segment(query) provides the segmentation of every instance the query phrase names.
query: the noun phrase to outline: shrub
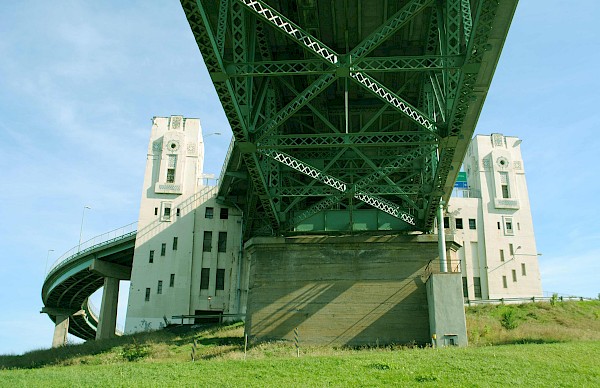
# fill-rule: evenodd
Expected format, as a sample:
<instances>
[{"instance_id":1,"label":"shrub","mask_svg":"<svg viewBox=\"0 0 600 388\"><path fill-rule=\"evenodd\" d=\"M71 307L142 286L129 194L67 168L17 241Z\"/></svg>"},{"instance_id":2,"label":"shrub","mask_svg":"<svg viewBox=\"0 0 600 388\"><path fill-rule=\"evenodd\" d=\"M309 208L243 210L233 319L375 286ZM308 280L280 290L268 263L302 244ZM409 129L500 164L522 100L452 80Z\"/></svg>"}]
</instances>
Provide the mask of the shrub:
<instances>
[{"instance_id":1,"label":"shrub","mask_svg":"<svg viewBox=\"0 0 600 388\"><path fill-rule=\"evenodd\" d=\"M557 301L558 301L558 295L557 293L553 293L552 298L551 296L550 302L551 306L555 306Z\"/></svg>"},{"instance_id":2,"label":"shrub","mask_svg":"<svg viewBox=\"0 0 600 388\"><path fill-rule=\"evenodd\" d=\"M124 346L121 354L124 359L128 361L135 361L143 358L149 355L149 347L145 345L141 345L134 339L133 343Z\"/></svg>"},{"instance_id":3,"label":"shrub","mask_svg":"<svg viewBox=\"0 0 600 388\"><path fill-rule=\"evenodd\" d=\"M511 308L509 308L502 312L500 323L505 329L510 330L517 328L519 324L519 320L517 314L515 310Z\"/></svg>"}]
</instances>

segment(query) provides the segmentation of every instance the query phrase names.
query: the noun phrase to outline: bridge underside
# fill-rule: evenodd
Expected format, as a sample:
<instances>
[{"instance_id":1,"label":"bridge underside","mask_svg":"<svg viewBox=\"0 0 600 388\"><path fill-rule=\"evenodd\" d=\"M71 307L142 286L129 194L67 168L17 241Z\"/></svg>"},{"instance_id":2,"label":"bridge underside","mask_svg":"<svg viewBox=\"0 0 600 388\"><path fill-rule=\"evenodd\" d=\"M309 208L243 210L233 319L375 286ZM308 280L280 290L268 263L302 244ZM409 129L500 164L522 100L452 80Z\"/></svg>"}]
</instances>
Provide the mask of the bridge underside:
<instances>
[{"instance_id":1,"label":"bridge underside","mask_svg":"<svg viewBox=\"0 0 600 388\"><path fill-rule=\"evenodd\" d=\"M439 200L449 198L484 101L518 0L410 0L400 1L364 0L294 0L181 0L183 7L234 134L234 140L220 181L219 198L245 209L245 236L292 234L296 232L393 231L431 230Z\"/></svg>"}]
</instances>

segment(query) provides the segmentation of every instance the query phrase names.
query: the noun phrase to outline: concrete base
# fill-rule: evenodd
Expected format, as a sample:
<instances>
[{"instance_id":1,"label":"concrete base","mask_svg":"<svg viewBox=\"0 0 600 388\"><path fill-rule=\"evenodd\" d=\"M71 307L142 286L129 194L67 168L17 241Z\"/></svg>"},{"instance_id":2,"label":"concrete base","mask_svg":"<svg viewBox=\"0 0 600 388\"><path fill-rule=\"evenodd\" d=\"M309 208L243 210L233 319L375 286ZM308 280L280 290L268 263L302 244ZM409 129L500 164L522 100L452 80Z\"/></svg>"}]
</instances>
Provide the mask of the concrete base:
<instances>
[{"instance_id":1,"label":"concrete base","mask_svg":"<svg viewBox=\"0 0 600 388\"><path fill-rule=\"evenodd\" d=\"M96 335L96 339L107 339L116 337L116 320L119 289L119 279L109 277L105 277L99 320Z\"/></svg>"},{"instance_id":2,"label":"concrete base","mask_svg":"<svg viewBox=\"0 0 600 388\"><path fill-rule=\"evenodd\" d=\"M52 347L54 348L66 345L67 343L67 337L69 325L69 315L56 315L55 328L52 343Z\"/></svg>"},{"instance_id":3,"label":"concrete base","mask_svg":"<svg viewBox=\"0 0 600 388\"><path fill-rule=\"evenodd\" d=\"M427 281L427 296L429 308L429 321L431 338L436 347L455 346L467 346L466 320L464 310L464 306L461 273L440 273L438 274L432 274Z\"/></svg>"},{"instance_id":4,"label":"concrete base","mask_svg":"<svg viewBox=\"0 0 600 388\"><path fill-rule=\"evenodd\" d=\"M284 238L254 238L247 243L245 249L250 262L250 278L246 325L246 331L252 341L287 339L292 341L295 327L299 330L300 343L313 344L350 345L401 343L430 343L429 313L425 283L432 260L438 260L438 245L435 235L409 236L351 236L337 237L327 236ZM448 247L454 254L459 245L450 240Z\"/></svg>"}]
</instances>

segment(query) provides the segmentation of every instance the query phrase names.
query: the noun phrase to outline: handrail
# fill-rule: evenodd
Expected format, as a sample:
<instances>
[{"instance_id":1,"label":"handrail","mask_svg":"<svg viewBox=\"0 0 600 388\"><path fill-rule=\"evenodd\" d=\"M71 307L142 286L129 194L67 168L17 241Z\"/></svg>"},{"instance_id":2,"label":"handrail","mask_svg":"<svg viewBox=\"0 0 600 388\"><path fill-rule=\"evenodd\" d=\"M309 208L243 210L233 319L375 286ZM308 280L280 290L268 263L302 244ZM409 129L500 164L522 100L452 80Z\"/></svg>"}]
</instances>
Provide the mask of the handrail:
<instances>
[{"instance_id":1,"label":"handrail","mask_svg":"<svg viewBox=\"0 0 600 388\"><path fill-rule=\"evenodd\" d=\"M228 150L225 157L221 172L219 178L218 184L220 190L220 187L223 181L228 165L229 159L232 153L235 143L235 138L232 136Z\"/></svg>"},{"instance_id":2,"label":"handrail","mask_svg":"<svg viewBox=\"0 0 600 388\"><path fill-rule=\"evenodd\" d=\"M465 300L464 304L468 306L482 304L490 304L519 303L526 303L545 302L558 301L562 302L575 300L576 301L591 301L596 299L586 297L574 296L568 296L548 297L533 296L531 297L514 297L494 299L469 299Z\"/></svg>"},{"instance_id":3,"label":"handrail","mask_svg":"<svg viewBox=\"0 0 600 388\"><path fill-rule=\"evenodd\" d=\"M91 300L88 296L87 302L88 306L88 310L96 322L99 322L99 319L100 311ZM117 335L123 335L124 331L124 330L123 326L117 323L115 331Z\"/></svg>"},{"instance_id":4,"label":"handrail","mask_svg":"<svg viewBox=\"0 0 600 388\"><path fill-rule=\"evenodd\" d=\"M85 253L101 245L111 242L117 241L121 239L127 238L136 233L137 229L137 221L94 237L86 241L71 248L57 259L46 273L46 278L60 266L64 265Z\"/></svg>"}]
</instances>

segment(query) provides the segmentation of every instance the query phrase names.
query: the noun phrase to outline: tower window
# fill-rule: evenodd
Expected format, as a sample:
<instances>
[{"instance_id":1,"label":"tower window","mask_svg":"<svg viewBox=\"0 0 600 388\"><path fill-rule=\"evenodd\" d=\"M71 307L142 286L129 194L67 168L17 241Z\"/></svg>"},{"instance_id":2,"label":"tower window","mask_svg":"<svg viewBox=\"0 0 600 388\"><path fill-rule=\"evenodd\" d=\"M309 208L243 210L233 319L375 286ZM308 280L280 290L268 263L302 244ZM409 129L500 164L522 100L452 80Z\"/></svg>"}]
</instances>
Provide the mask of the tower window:
<instances>
[{"instance_id":1,"label":"tower window","mask_svg":"<svg viewBox=\"0 0 600 388\"><path fill-rule=\"evenodd\" d=\"M512 272L512 278L513 282L517 282L517 274L515 269L513 269Z\"/></svg>"},{"instance_id":2,"label":"tower window","mask_svg":"<svg viewBox=\"0 0 600 388\"><path fill-rule=\"evenodd\" d=\"M181 213L180 212L180 208L176 208L176 216L179 217Z\"/></svg>"},{"instance_id":3,"label":"tower window","mask_svg":"<svg viewBox=\"0 0 600 388\"><path fill-rule=\"evenodd\" d=\"M205 218L208 219L212 219L213 217L214 212L214 208L212 207L206 207L205 210Z\"/></svg>"},{"instance_id":4,"label":"tower window","mask_svg":"<svg viewBox=\"0 0 600 388\"><path fill-rule=\"evenodd\" d=\"M500 172L500 179L502 195L502 198L510 198L509 184L508 177L508 173L506 172Z\"/></svg>"},{"instance_id":5,"label":"tower window","mask_svg":"<svg viewBox=\"0 0 600 388\"><path fill-rule=\"evenodd\" d=\"M507 283L507 278L506 276L502 276L503 288L506 288L504 289L508 288Z\"/></svg>"},{"instance_id":6,"label":"tower window","mask_svg":"<svg viewBox=\"0 0 600 388\"><path fill-rule=\"evenodd\" d=\"M526 270L526 266L524 262L523 264L522 262L521 267L522 276L526 276L527 275Z\"/></svg>"},{"instance_id":7,"label":"tower window","mask_svg":"<svg viewBox=\"0 0 600 388\"><path fill-rule=\"evenodd\" d=\"M173 237L173 241L172 248L173 250L177 250L178 242L178 237Z\"/></svg>"},{"instance_id":8,"label":"tower window","mask_svg":"<svg viewBox=\"0 0 600 388\"><path fill-rule=\"evenodd\" d=\"M204 232L203 243L203 252L211 252L212 248L212 232L210 231L206 231Z\"/></svg>"},{"instance_id":9,"label":"tower window","mask_svg":"<svg viewBox=\"0 0 600 388\"><path fill-rule=\"evenodd\" d=\"M514 256L514 246L511 242L509 245L509 252L511 256Z\"/></svg>"},{"instance_id":10,"label":"tower window","mask_svg":"<svg viewBox=\"0 0 600 388\"><path fill-rule=\"evenodd\" d=\"M154 211L154 215L158 215L158 207L155 207Z\"/></svg>"},{"instance_id":11,"label":"tower window","mask_svg":"<svg viewBox=\"0 0 600 388\"><path fill-rule=\"evenodd\" d=\"M170 278L169 287L174 287L175 279L175 274L170 274Z\"/></svg>"},{"instance_id":12,"label":"tower window","mask_svg":"<svg viewBox=\"0 0 600 388\"><path fill-rule=\"evenodd\" d=\"M220 219L228 219L228 208L221 208L220 211Z\"/></svg>"},{"instance_id":13,"label":"tower window","mask_svg":"<svg viewBox=\"0 0 600 388\"><path fill-rule=\"evenodd\" d=\"M165 207L164 210L164 217L165 219L169 219L171 215L171 208L167 207Z\"/></svg>"},{"instance_id":14,"label":"tower window","mask_svg":"<svg viewBox=\"0 0 600 388\"><path fill-rule=\"evenodd\" d=\"M217 269L216 284L216 290L224 290L224 283L225 269Z\"/></svg>"},{"instance_id":15,"label":"tower window","mask_svg":"<svg viewBox=\"0 0 600 388\"><path fill-rule=\"evenodd\" d=\"M463 229L463 219L461 218L456 218L455 221L456 225L456 229Z\"/></svg>"},{"instance_id":16,"label":"tower window","mask_svg":"<svg viewBox=\"0 0 600 388\"><path fill-rule=\"evenodd\" d=\"M227 232L219 232L218 237L218 252L222 252L220 253L226 252L227 240Z\"/></svg>"},{"instance_id":17,"label":"tower window","mask_svg":"<svg viewBox=\"0 0 600 388\"><path fill-rule=\"evenodd\" d=\"M165 256L166 252L166 243L162 243L161 248L161 256Z\"/></svg>"},{"instance_id":18,"label":"tower window","mask_svg":"<svg viewBox=\"0 0 600 388\"><path fill-rule=\"evenodd\" d=\"M473 280L474 290L474 294L475 298L482 298L481 282L481 278L479 277L474 277Z\"/></svg>"},{"instance_id":19,"label":"tower window","mask_svg":"<svg viewBox=\"0 0 600 388\"><path fill-rule=\"evenodd\" d=\"M149 263L153 263L154 261L154 250L150 250L149 255Z\"/></svg>"},{"instance_id":20,"label":"tower window","mask_svg":"<svg viewBox=\"0 0 600 388\"><path fill-rule=\"evenodd\" d=\"M175 181L175 169L167 169L167 175L166 182L169 183L174 183Z\"/></svg>"},{"instance_id":21,"label":"tower window","mask_svg":"<svg viewBox=\"0 0 600 388\"><path fill-rule=\"evenodd\" d=\"M162 294L162 280L160 280L158 281L157 290L157 294Z\"/></svg>"},{"instance_id":22,"label":"tower window","mask_svg":"<svg viewBox=\"0 0 600 388\"><path fill-rule=\"evenodd\" d=\"M150 300L150 296L151 290L150 288L146 288L145 293L145 300L146 302Z\"/></svg>"},{"instance_id":23,"label":"tower window","mask_svg":"<svg viewBox=\"0 0 600 388\"><path fill-rule=\"evenodd\" d=\"M210 272L210 268L202 268L201 272L200 287L201 290L207 290L209 287Z\"/></svg>"},{"instance_id":24,"label":"tower window","mask_svg":"<svg viewBox=\"0 0 600 388\"><path fill-rule=\"evenodd\" d=\"M445 217L443 218L444 228L446 229L450 228L450 222L449 217Z\"/></svg>"},{"instance_id":25,"label":"tower window","mask_svg":"<svg viewBox=\"0 0 600 388\"><path fill-rule=\"evenodd\" d=\"M503 262L505 261L505 257L504 250L502 249L500 249L500 261Z\"/></svg>"},{"instance_id":26,"label":"tower window","mask_svg":"<svg viewBox=\"0 0 600 388\"><path fill-rule=\"evenodd\" d=\"M468 296L468 288L467 279L466 277L462 277L463 293L463 295L466 299Z\"/></svg>"},{"instance_id":27,"label":"tower window","mask_svg":"<svg viewBox=\"0 0 600 388\"><path fill-rule=\"evenodd\" d=\"M476 220L474 219L469 219L469 229L474 230L476 229Z\"/></svg>"}]
</instances>

